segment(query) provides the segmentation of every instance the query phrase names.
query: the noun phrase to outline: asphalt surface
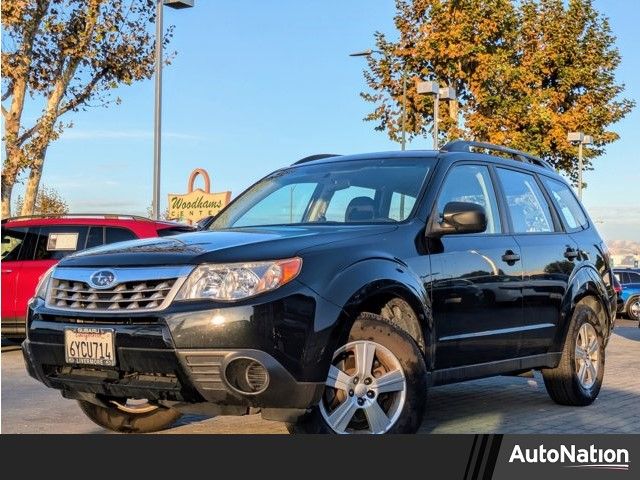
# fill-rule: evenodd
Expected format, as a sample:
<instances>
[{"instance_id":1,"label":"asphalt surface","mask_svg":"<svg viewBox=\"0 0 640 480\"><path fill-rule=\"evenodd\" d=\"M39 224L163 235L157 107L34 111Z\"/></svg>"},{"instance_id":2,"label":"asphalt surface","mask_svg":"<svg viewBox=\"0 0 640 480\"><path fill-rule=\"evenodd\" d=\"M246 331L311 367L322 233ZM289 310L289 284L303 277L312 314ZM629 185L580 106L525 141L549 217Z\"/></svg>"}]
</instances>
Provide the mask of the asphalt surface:
<instances>
[{"instance_id":1,"label":"asphalt surface","mask_svg":"<svg viewBox=\"0 0 640 480\"><path fill-rule=\"evenodd\" d=\"M608 348L604 383L600 396L591 406L579 408L558 406L551 401L538 374L533 378L497 377L431 389L421 433L640 433L640 330L637 323L620 319ZM107 433L84 416L75 402L63 399L57 391L49 389L27 376L19 347L3 342L2 353L1 421L2 433ZM182 417L175 426L163 433L287 433L282 423L265 421L258 415L240 417L207 418L191 416Z\"/></svg>"}]
</instances>

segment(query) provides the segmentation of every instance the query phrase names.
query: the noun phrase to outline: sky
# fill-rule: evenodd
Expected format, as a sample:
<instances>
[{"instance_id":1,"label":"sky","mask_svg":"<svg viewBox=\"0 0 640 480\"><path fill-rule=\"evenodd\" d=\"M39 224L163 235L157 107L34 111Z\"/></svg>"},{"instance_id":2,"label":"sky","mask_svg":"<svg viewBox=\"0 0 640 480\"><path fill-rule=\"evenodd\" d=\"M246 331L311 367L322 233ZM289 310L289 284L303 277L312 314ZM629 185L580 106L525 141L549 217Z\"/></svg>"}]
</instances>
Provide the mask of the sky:
<instances>
[{"instance_id":1,"label":"sky","mask_svg":"<svg viewBox=\"0 0 640 480\"><path fill-rule=\"evenodd\" d=\"M398 149L398 144L389 140L384 132L375 132L373 124L361 120L373 107L358 96L366 87L363 77L364 59L348 57L348 53L372 47L375 30L394 36L393 18L395 11L394 0L280 0L276 2L242 0L196 0L196 8L184 10L165 9L165 25L175 24L175 34L169 50L177 50L177 57L163 72L162 202L165 206L167 193L186 193L188 174L196 167L207 168L212 180L212 191L232 191L234 197L262 176L302 157L316 153L354 153ZM149 80L115 90L123 103L106 108L93 108L64 117L75 125L49 148L42 183L57 188L75 212L102 212L146 214L152 194L154 84ZM640 132L640 15L636 0L596 0L596 7L609 18L623 59L616 77L626 85L626 96L639 104L629 116L613 127L622 138L607 148L606 155L595 160L595 171L585 173L584 203L606 240L640 240L640 160L635 142ZM430 138L418 138L408 145L409 150L431 148ZM26 120L36 119L40 105L29 104L25 113Z\"/></svg>"}]
</instances>

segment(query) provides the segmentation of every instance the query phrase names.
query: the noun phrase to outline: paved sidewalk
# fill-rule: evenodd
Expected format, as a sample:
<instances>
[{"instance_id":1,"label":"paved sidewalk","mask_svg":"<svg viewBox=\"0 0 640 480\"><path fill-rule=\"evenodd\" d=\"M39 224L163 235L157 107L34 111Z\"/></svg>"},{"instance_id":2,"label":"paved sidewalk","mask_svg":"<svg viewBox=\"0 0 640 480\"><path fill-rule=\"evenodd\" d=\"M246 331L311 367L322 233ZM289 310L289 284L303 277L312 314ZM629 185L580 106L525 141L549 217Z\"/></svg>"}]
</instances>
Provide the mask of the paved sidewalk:
<instances>
[{"instance_id":1,"label":"paved sidewalk","mask_svg":"<svg viewBox=\"0 0 640 480\"><path fill-rule=\"evenodd\" d=\"M552 402L547 395L541 378L498 377L435 388L430 392L427 412L420 433L640 433L640 330L635 322L619 321L607 351L605 381L599 397L593 405L580 408L559 406ZM28 377L24 369L20 351L3 346L2 359L2 433L103 433L102 429L96 426L83 416L75 403L61 398L58 392L46 388ZM263 421L259 415L240 417L224 417L209 419L183 416L178 425L165 433L287 433L282 423Z\"/></svg>"}]
</instances>

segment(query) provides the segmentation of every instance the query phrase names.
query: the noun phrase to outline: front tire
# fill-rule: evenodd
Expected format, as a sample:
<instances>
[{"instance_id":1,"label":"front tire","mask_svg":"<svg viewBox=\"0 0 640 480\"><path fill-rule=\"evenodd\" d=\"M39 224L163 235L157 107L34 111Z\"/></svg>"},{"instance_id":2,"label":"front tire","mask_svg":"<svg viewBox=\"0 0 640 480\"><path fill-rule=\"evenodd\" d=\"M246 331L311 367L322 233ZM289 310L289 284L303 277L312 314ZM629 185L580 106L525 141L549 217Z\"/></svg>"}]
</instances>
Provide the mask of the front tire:
<instances>
[{"instance_id":1,"label":"front tire","mask_svg":"<svg viewBox=\"0 0 640 480\"><path fill-rule=\"evenodd\" d=\"M638 297L634 297L630 299L627 305L626 312L627 317L632 320L640 321L640 296Z\"/></svg>"},{"instance_id":2,"label":"front tire","mask_svg":"<svg viewBox=\"0 0 640 480\"><path fill-rule=\"evenodd\" d=\"M122 433L147 433L159 431L169 428L181 415L177 410L170 408L157 407L153 408L141 409L138 413L130 409L124 410L115 404L112 406L106 407L85 401L79 400L78 402L83 413L96 424L109 430Z\"/></svg>"},{"instance_id":3,"label":"front tire","mask_svg":"<svg viewBox=\"0 0 640 480\"><path fill-rule=\"evenodd\" d=\"M542 371L545 386L550 397L558 404L573 406L583 406L590 405L597 397L601 388L604 374L605 360L605 344L597 314L592 308L585 304L578 304L571 320L560 362L557 367L544 369Z\"/></svg>"},{"instance_id":4,"label":"front tire","mask_svg":"<svg viewBox=\"0 0 640 480\"><path fill-rule=\"evenodd\" d=\"M391 325L378 315L366 313L359 316L350 332L348 342L336 351L330 368L325 391L319 404L296 423L288 426L291 433L335 433L339 434L362 433L376 434L387 433L413 433L420 427L424 411L427 391L425 362L416 342L406 333Z\"/></svg>"}]
</instances>

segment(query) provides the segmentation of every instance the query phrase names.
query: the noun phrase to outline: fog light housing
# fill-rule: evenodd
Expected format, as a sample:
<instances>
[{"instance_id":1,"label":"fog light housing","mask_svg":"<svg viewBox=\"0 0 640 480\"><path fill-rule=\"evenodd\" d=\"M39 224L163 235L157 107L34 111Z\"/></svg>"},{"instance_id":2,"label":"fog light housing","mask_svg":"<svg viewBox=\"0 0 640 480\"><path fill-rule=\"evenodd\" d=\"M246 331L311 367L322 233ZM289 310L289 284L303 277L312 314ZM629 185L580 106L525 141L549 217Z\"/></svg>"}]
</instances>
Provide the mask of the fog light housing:
<instances>
[{"instance_id":1,"label":"fog light housing","mask_svg":"<svg viewBox=\"0 0 640 480\"><path fill-rule=\"evenodd\" d=\"M261 363L254 359L246 358L238 358L229 362L225 369L225 377L229 385L234 389L243 394L257 394L262 392L267 388L269 381L269 375L267 370Z\"/></svg>"}]
</instances>

